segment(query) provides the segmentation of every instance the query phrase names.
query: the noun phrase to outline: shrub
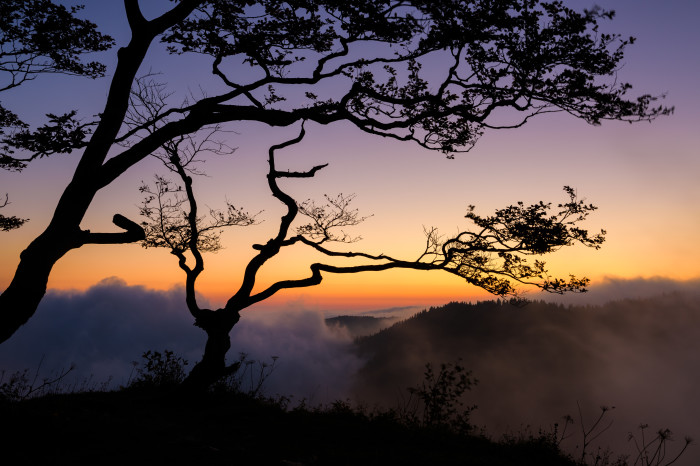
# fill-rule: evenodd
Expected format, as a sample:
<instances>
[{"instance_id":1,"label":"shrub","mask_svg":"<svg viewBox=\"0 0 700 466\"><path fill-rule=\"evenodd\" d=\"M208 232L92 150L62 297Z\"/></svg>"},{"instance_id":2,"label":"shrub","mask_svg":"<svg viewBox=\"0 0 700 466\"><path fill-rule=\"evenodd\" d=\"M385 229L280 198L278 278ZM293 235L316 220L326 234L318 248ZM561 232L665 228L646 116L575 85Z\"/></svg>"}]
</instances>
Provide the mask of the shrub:
<instances>
[{"instance_id":1,"label":"shrub","mask_svg":"<svg viewBox=\"0 0 700 466\"><path fill-rule=\"evenodd\" d=\"M6 371L0 371L0 401L13 402L18 402L33 397L37 397L49 394L70 391L61 383L66 376L74 370L74 366L48 377L39 378L43 357L31 381L29 375L29 369L12 373L7 376Z\"/></svg>"},{"instance_id":2,"label":"shrub","mask_svg":"<svg viewBox=\"0 0 700 466\"><path fill-rule=\"evenodd\" d=\"M141 387L170 388L181 384L184 380L187 374L185 368L188 364L187 360L175 355L173 351L166 350L162 353L149 350L141 355L144 361L143 367L139 367L137 362L133 363L136 368L137 374L136 378L127 384L132 387Z\"/></svg>"},{"instance_id":3,"label":"shrub","mask_svg":"<svg viewBox=\"0 0 700 466\"><path fill-rule=\"evenodd\" d=\"M461 363L461 358L454 363L441 363L439 370L435 371L431 363L426 363L423 384L408 389L410 396L399 410L399 415L405 422L431 428L441 428L464 433L471 431L473 427L469 422L470 413L476 409L476 405L464 406L463 395L479 382L471 377L471 373Z\"/></svg>"}]
</instances>

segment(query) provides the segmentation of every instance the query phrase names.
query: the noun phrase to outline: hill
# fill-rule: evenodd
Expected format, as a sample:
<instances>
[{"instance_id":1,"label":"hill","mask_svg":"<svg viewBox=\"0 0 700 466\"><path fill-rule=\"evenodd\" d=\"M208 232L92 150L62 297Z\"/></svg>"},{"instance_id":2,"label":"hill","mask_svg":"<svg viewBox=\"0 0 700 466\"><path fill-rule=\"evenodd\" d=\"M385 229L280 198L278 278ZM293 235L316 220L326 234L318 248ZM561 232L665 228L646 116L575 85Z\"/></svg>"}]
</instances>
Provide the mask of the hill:
<instances>
[{"instance_id":1,"label":"hill","mask_svg":"<svg viewBox=\"0 0 700 466\"><path fill-rule=\"evenodd\" d=\"M700 406L695 395L700 389L697 367L700 362L700 302L695 294L675 293L642 300L620 300L601 306L568 306L539 302L517 307L501 301L482 302L477 304L455 303L427 310L378 333L356 340L356 352L367 361L356 377L353 397L387 406L401 405L408 395L404 387L415 385L420 381L426 363L452 362L459 358L480 382L468 396L467 403L480 406L471 417L477 425L486 425L490 433L516 431L527 425L549 428L569 413L578 416L577 403L581 406L583 418L592 423L602 405L618 407L611 415L614 425L604 438L605 444L622 453L631 449L626 437L641 423L649 423L653 430L668 427L680 434L698 437L697 419L700 414ZM685 456L698 460L698 451ZM698 464L680 460L678 464Z\"/></svg>"}]
</instances>

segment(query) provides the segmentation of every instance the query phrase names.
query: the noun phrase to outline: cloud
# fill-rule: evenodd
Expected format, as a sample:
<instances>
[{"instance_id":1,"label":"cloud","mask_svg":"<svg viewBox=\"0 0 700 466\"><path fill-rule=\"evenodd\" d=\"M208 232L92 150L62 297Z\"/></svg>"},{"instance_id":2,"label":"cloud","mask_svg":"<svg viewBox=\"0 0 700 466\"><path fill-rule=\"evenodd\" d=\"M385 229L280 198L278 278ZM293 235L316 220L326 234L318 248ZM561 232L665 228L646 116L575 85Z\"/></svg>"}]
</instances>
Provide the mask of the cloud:
<instances>
[{"instance_id":1,"label":"cloud","mask_svg":"<svg viewBox=\"0 0 700 466\"><path fill-rule=\"evenodd\" d=\"M232 352L243 351L249 354L251 358L262 361L268 361L273 356L279 357L273 374L266 383L266 393L271 394L293 395L299 398L306 398L311 404L325 403L348 396L354 374L363 366L363 360L356 356L352 350L352 340L348 333L338 329L328 328L320 312L296 309L255 314L255 312L244 313L240 322L232 331Z\"/></svg>"},{"instance_id":2,"label":"cloud","mask_svg":"<svg viewBox=\"0 0 700 466\"><path fill-rule=\"evenodd\" d=\"M548 301L570 304L604 304L608 302L627 298L642 299L669 293L680 292L695 292L700 289L700 278L682 281L661 277L627 279L614 277L605 277L601 280L595 281L588 288L588 292L580 294L554 295L547 295L543 293L531 296L531 299L544 299Z\"/></svg>"},{"instance_id":3,"label":"cloud","mask_svg":"<svg viewBox=\"0 0 700 466\"><path fill-rule=\"evenodd\" d=\"M162 351L168 349L188 360L191 366L201 357L206 336L202 330L192 325L192 319L184 304L184 291L180 286L166 291L153 290L138 286L129 286L121 279L109 278L83 292L48 292L34 317L7 342L0 346L0 369L10 372L27 369L34 371L42 360L42 375L46 376L75 364L76 368L70 377L81 380L92 375L95 382L102 382L113 376L113 386L126 383L133 370L132 361L139 361L146 350ZM252 359L270 362L270 356L279 356L275 370L265 384L268 394L293 395L321 403L345 396L353 372L361 367L361 360L350 352L351 339L348 334L327 328L320 312L303 310L303 303L297 303L279 311L246 311L231 333L232 346L228 360L235 360L239 352L248 353Z\"/></svg>"},{"instance_id":4,"label":"cloud","mask_svg":"<svg viewBox=\"0 0 700 466\"><path fill-rule=\"evenodd\" d=\"M111 277L82 292L49 291L32 318L8 341L0 346L0 367L8 371L27 369L34 370L43 359L42 368L47 371L59 371L75 364L75 376L84 377L92 375L101 382L112 375L117 383L125 383L133 367L131 361L138 360L144 351L170 349L179 354L190 355L203 345L204 335L200 330L192 326L192 320L184 304L184 292L181 287L163 291L150 290L140 286L127 286L124 281Z\"/></svg>"}]
</instances>

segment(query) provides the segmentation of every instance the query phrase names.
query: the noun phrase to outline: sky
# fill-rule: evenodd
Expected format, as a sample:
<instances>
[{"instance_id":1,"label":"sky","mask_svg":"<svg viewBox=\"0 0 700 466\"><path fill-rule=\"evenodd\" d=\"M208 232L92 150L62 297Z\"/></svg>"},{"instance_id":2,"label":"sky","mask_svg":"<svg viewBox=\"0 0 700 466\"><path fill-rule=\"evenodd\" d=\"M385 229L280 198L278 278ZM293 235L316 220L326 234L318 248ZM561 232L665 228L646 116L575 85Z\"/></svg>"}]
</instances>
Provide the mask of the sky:
<instances>
[{"instance_id":1,"label":"sky","mask_svg":"<svg viewBox=\"0 0 700 466\"><path fill-rule=\"evenodd\" d=\"M320 199L323 194L354 193L360 214L372 216L349 232L364 238L352 248L412 259L422 251L424 226L436 226L447 235L469 226L463 216L471 203L482 216L514 202L564 201L563 185L574 186L579 196L599 207L586 224L592 230L606 229L607 241L599 252L579 246L557 252L547 260L552 274L586 276L593 280L659 278L684 281L699 277L700 244L695 238L700 226L700 159L696 142L700 113L700 94L695 87L700 76L700 58L694 46L700 42L700 33L693 23L700 9L696 1L601 1L595 3L618 11L614 20L603 25L607 30L638 38L628 51L618 78L633 83L635 92L667 95L664 104L675 106L675 114L650 123L629 124L610 121L596 128L569 116L553 115L537 118L518 130L488 130L472 151L450 160L412 144L383 140L341 123L328 126L308 125L305 141L277 155L283 168L306 169L321 162L330 164L312 180L290 180L284 187L299 199ZM252 212L261 212L257 226L230 230L223 235L224 250L205 256L206 268L198 283L199 292L215 305L221 304L236 291L246 260L253 256L252 243L264 242L274 233L282 208L270 195L265 181L267 147L296 135L298 127L271 129L257 124L227 126L227 143L237 150L230 156L213 157L202 167L208 175L194 180L201 204L217 209L227 200ZM438 272L391 271L326 277L319 287L281 292L263 306L277 307L292 303L335 312L356 312L395 306L424 306L488 296L454 276ZM116 277L130 285L167 290L185 281L174 257L164 250L145 250L138 245L97 246L74 250L56 264L48 286L54 290L85 290L107 278ZM2 213L31 218L23 228L3 235L0 251L0 288L10 281L22 249L43 229L78 160L79 152L36 161L21 174L0 173L1 192L9 192L11 204ZM39 122L43 114L77 108L85 119L101 110L109 80L44 76L2 96L3 103L31 122ZM138 221L139 184L165 172L156 160L148 160L131 169L113 185L99 193L82 226L93 231L115 231L110 222L116 212ZM142 71L162 72L162 78L178 96L213 82L207 63L195 58L169 57L157 48L147 58ZM121 2L91 2L82 13L123 45L129 38ZM305 276L315 257L302 250L282 256L263 270L260 283ZM114 69L116 48L99 56L108 66L108 75ZM567 1L575 8L592 7L592 1ZM156 14L159 2L149 2L150 14Z\"/></svg>"}]
</instances>

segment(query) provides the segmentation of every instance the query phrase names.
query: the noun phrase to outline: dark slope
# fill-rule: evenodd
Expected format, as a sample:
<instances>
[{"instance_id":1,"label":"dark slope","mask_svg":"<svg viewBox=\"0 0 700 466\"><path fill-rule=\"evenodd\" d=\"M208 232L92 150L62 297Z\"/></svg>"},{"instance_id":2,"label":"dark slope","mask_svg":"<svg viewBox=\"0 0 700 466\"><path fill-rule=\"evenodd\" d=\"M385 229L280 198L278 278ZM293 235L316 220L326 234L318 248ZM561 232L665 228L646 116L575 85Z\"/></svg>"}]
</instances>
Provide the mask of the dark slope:
<instances>
[{"instance_id":1,"label":"dark slope","mask_svg":"<svg viewBox=\"0 0 700 466\"><path fill-rule=\"evenodd\" d=\"M172 395L128 391L122 392L55 395L13 404L0 405L4 425L9 428L3 435L3 464L106 465L149 464L180 465L390 465L574 466L572 462L560 454L552 443L535 440L527 442L494 443L481 437L462 437L446 433L405 427L385 417L371 419L350 411L341 404L338 409L323 412L300 410L286 412L277 406L239 396L225 395L200 397L195 401Z\"/></svg>"}]
</instances>

